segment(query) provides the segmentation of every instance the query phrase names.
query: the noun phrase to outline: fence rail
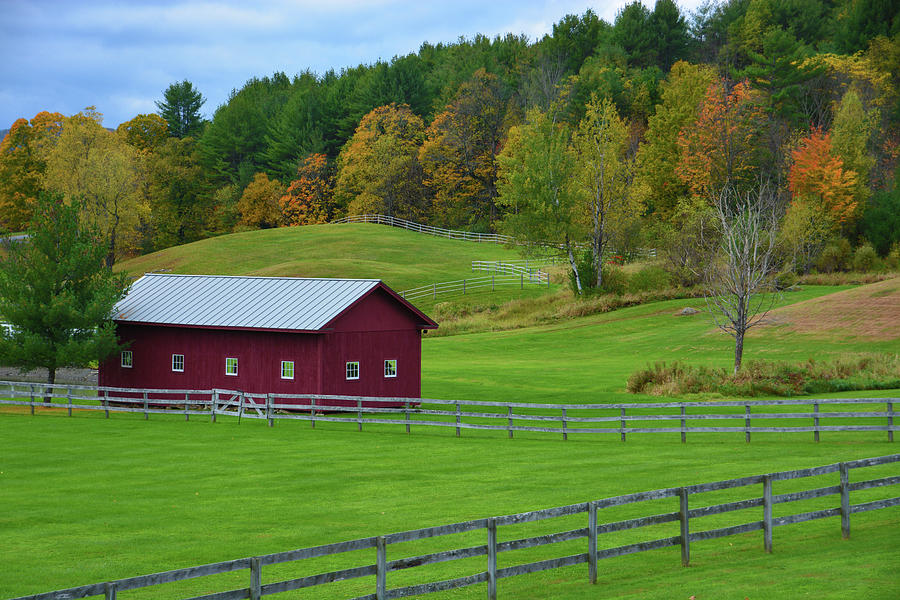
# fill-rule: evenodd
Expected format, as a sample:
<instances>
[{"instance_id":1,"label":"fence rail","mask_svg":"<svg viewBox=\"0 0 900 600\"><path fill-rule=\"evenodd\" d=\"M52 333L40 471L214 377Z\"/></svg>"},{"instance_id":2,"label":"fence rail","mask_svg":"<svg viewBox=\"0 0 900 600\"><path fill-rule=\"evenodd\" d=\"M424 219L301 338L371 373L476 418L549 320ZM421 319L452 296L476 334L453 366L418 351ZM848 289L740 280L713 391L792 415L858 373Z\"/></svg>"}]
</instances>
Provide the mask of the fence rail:
<instances>
[{"instance_id":1,"label":"fence rail","mask_svg":"<svg viewBox=\"0 0 900 600\"><path fill-rule=\"evenodd\" d=\"M364 424L404 426L408 434L415 427L455 428L457 438L464 429L505 431L511 439L515 432L535 432L561 435L564 441L571 434L597 434L618 435L623 443L629 434L662 433L680 434L683 443L689 433L742 433L748 443L753 433L811 433L817 442L822 432L886 432L888 441L892 441L900 425L894 423L896 398L739 400L710 402L625 403L603 404L549 404L303 394L268 394L216 389L210 390L152 389L0 381L0 405L27 406L33 415L36 407L66 408L70 417L73 410L103 411L108 419L111 412L143 413L146 420L150 414L184 414L186 421L192 416L207 416L214 422L219 414L251 419L266 419L271 427L278 420L310 421L312 428L318 422L353 423L361 431ZM884 410L872 408L884 404ZM799 412L790 407L802 407Z\"/></svg>"},{"instance_id":2,"label":"fence rail","mask_svg":"<svg viewBox=\"0 0 900 600\"><path fill-rule=\"evenodd\" d=\"M387 225L402 228L421 233L459 240L505 244L512 244L516 242L512 237L500 234L478 233L440 228L421 224L411 221L390 216L377 214L365 214L363 215L353 215L332 221L331 224L352 223L371 223Z\"/></svg>"},{"instance_id":3,"label":"fence rail","mask_svg":"<svg viewBox=\"0 0 900 600\"><path fill-rule=\"evenodd\" d=\"M488 600L496 600L499 579L586 563L589 582L598 583L598 560L680 545L682 565L689 566L692 543L761 530L765 552L772 552L774 527L839 516L842 536L849 539L851 515L900 505L900 497L892 496L851 504L850 492L900 485L900 473L850 483L850 471L895 464L900 460L900 453L816 467L622 495L564 506L469 521L208 564L27 596L13 600L58 600L103 595L108 600L115 600L117 592L235 571L249 570L249 585L245 588L198 596L190 600L258 599L262 596L351 579L374 576L374 592L355 599L377 600L407 597L486 583ZM262 567L355 551L375 549L374 564L362 557L366 564L262 585ZM486 556L486 570L457 577L389 589L388 575L408 568ZM388 548L394 544L480 531L484 543L388 560ZM498 554L586 539L580 552L498 568ZM600 549L601 535L667 523L679 523L676 535ZM603 523L599 516L614 507L675 498L677 504L668 512ZM583 527L519 538L523 525L587 514ZM761 490L742 500L695 507L692 497L708 492L745 488L762 485ZM755 516L746 522L696 531L697 519L762 507L762 519ZM774 505L839 495L837 506L773 517ZM839 474L837 483L823 488L812 482L802 491L774 494L774 483L828 475ZM501 542L500 528L513 526L512 538ZM570 522L564 520L555 527L564 527Z\"/></svg>"},{"instance_id":4,"label":"fence rail","mask_svg":"<svg viewBox=\"0 0 900 600\"><path fill-rule=\"evenodd\" d=\"M507 286L517 286L522 290L527 285L550 286L549 274L542 272L527 273L520 271L515 274L511 272L445 282L435 283L428 285L401 291L399 295L405 299L412 300L430 297L435 300L438 295L463 295L474 291L488 289L493 292L498 287Z\"/></svg>"}]
</instances>

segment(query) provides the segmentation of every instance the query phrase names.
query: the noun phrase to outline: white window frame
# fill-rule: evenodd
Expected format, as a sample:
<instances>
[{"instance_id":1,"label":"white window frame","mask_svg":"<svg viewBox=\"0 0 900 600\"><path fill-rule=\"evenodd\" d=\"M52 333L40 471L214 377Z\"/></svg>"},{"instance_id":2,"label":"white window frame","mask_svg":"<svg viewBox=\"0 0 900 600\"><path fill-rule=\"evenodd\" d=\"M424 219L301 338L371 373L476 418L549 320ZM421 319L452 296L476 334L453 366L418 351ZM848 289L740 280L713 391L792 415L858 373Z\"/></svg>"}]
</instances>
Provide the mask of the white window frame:
<instances>
[{"instance_id":1,"label":"white window frame","mask_svg":"<svg viewBox=\"0 0 900 600\"><path fill-rule=\"evenodd\" d=\"M347 361L345 365L345 375L347 380L360 380L360 368L359 361Z\"/></svg>"},{"instance_id":2,"label":"white window frame","mask_svg":"<svg viewBox=\"0 0 900 600\"><path fill-rule=\"evenodd\" d=\"M176 354L172 353L172 372L184 372L185 358L183 354ZM177 367L180 361L180 369ZM180 360L176 360L180 358Z\"/></svg>"},{"instance_id":3,"label":"white window frame","mask_svg":"<svg viewBox=\"0 0 900 600\"><path fill-rule=\"evenodd\" d=\"M384 359L384 378L397 378L397 359Z\"/></svg>"},{"instance_id":4,"label":"white window frame","mask_svg":"<svg viewBox=\"0 0 900 600\"><path fill-rule=\"evenodd\" d=\"M234 357L227 357L225 360L225 374L229 376L238 376L238 358ZM230 372L229 368L231 365L230 361L233 361L234 372Z\"/></svg>"},{"instance_id":5,"label":"white window frame","mask_svg":"<svg viewBox=\"0 0 900 600\"><path fill-rule=\"evenodd\" d=\"M122 368L133 368L133 354L131 350L121 351L120 360L120 364Z\"/></svg>"},{"instance_id":6,"label":"white window frame","mask_svg":"<svg viewBox=\"0 0 900 600\"><path fill-rule=\"evenodd\" d=\"M281 361L281 379L292 380L294 379L295 370L294 361ZM290 374L286 376L286 367L288 367Z\"/></svg>"}]
</instances>

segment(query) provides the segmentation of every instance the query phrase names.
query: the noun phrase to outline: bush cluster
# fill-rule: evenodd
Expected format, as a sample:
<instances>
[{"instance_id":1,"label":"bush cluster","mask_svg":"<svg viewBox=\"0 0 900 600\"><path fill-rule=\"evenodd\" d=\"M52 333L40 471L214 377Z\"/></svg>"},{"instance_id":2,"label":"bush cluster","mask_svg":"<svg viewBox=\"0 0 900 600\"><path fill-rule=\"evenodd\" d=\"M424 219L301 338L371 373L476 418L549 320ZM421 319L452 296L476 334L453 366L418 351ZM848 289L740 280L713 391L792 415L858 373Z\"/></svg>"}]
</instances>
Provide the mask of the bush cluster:
<instances>
[{"instance_id":1,"label":"bush cluster","mask_svg":"<svg viewBox=\"0 0 900 600\"><path fill-rule=\"evenodd\" d=\"M748 361L736 375L725 369L687 365L677 361L671 364L657 363L635 372L629 377L626 388L631 393L641 393L660 396L713 393L729 396L792 396L867 389L891 389L900 387L900 354L868 354L860 356L846 356L830 361L818 361L811 359L799 364L764 361Z\"/></svg>"}]
</instances>

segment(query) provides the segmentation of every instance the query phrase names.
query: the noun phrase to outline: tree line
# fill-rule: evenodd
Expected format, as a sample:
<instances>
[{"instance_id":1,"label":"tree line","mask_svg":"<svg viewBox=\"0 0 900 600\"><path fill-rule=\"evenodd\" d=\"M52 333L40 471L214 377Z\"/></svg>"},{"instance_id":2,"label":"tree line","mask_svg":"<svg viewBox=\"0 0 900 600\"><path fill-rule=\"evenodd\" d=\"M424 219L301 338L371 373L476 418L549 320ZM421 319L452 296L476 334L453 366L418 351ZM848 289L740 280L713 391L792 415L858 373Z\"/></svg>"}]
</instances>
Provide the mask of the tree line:
<instances>
[{"instance_id":1,"label":"tree line","mask_svg":"<svg viewBox=\"0 0 900 600\"><path fill-rule=\"evenodd\" d=\"M796 272L819 268L832 247L869 245L884 257L900 239L900 189L894 177L900 139L900 20L890 0L732 0L708 3L689 16L671 0L657 0L652 9L632 1L608 24L591 11L564 17L540 41L514 35L466 38L447 44L423 44L416 53L327 73L274 74L249 80L203 121L204 97L188 80L174 83L165 90L156 114L140 114L110 132L94 107L70 116L49 112L17 120L0 145L0 226L12 232L26 227L42 190L79 200L81 219L102 232L108 265L120 258L241 229L321 223L346 214L378 212L445 227L506 233L568 244L577 286L602 283L601 251L651 245L669 248L674 271L686 283L696 276L699 249L693 244L725 186L740 194L766 180L780 207L781 249ZM588 259L576 249L591 246Z\"/></svg>"}]
</instances>

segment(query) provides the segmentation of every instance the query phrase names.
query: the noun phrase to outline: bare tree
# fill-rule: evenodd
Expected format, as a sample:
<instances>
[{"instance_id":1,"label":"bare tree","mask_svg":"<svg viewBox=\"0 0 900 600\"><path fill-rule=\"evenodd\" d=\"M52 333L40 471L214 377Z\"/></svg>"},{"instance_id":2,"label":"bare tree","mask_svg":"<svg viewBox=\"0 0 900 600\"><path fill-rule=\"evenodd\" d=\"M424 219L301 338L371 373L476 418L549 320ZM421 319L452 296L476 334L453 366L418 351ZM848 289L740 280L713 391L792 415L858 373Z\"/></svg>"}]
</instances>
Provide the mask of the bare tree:
<instances>
[{"instance_id":1,"label":"bare tree","mask_svg":"<svg viewBox=\"0 0 900 600\"><path fill-rule=\"evenodd\" d=\"M708 265L704 276L705 296L709 310L717 326L735 338L734 373L738 372L741 366L745 334L752 327L760 323L771 309L777 297L773 282L777 267L776 239L779 211L778 196L769 184L761 184L754 190L740 193L730 186L723 188L716 198L714 204L719 232L719 258Z\"/></svg>"}]
</instances>

